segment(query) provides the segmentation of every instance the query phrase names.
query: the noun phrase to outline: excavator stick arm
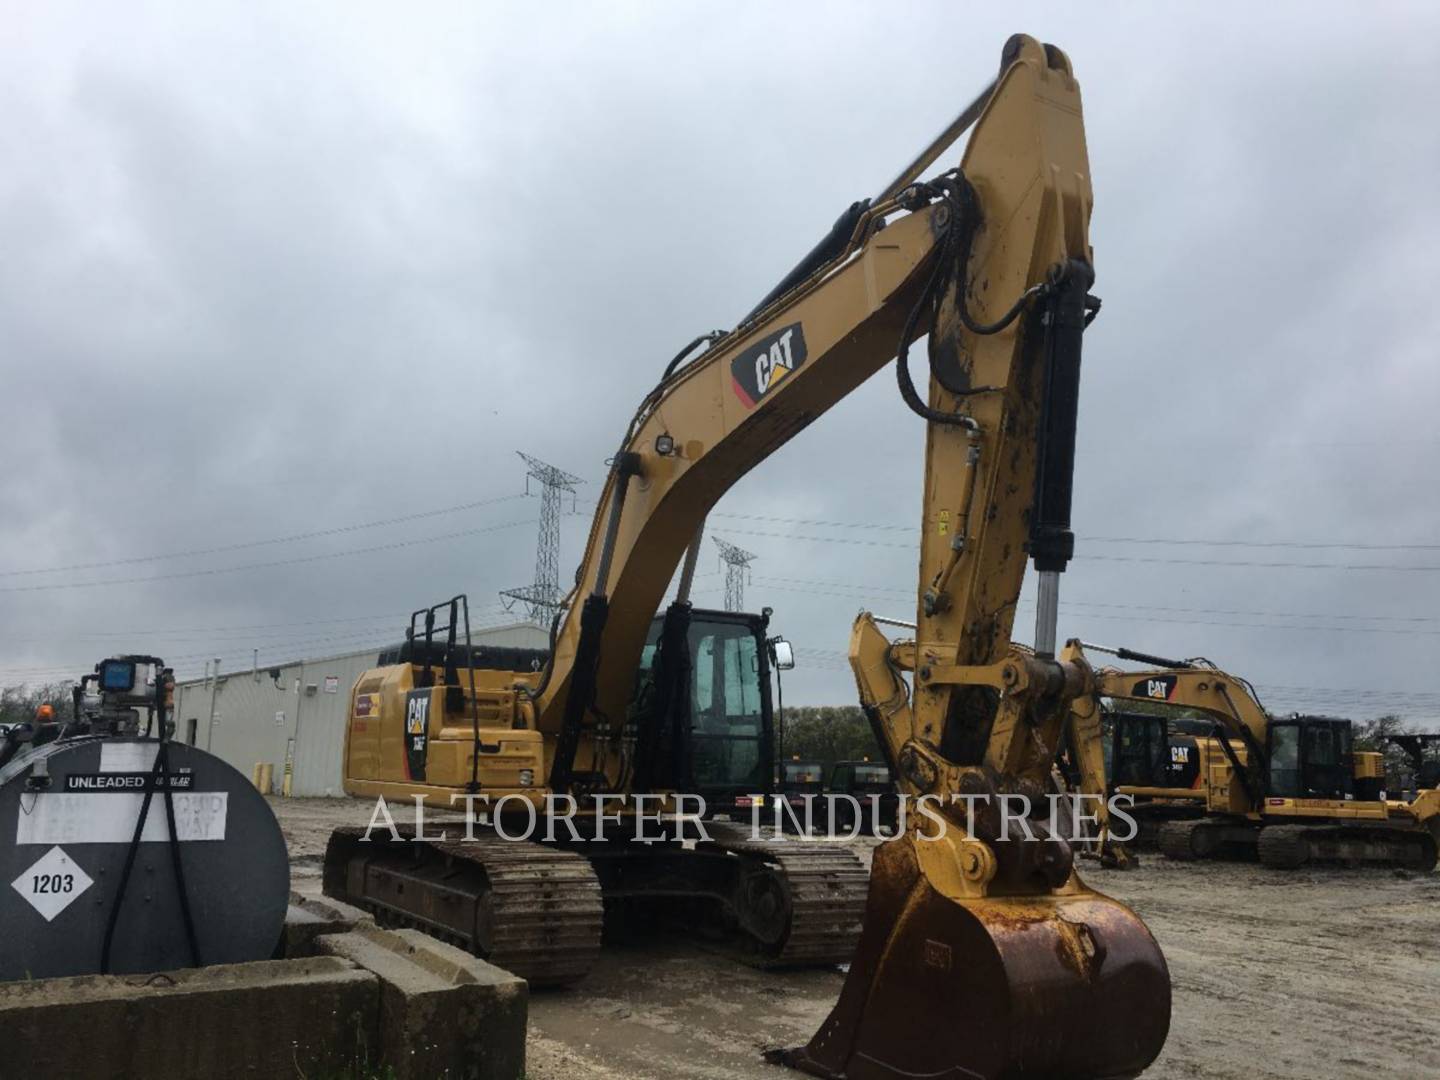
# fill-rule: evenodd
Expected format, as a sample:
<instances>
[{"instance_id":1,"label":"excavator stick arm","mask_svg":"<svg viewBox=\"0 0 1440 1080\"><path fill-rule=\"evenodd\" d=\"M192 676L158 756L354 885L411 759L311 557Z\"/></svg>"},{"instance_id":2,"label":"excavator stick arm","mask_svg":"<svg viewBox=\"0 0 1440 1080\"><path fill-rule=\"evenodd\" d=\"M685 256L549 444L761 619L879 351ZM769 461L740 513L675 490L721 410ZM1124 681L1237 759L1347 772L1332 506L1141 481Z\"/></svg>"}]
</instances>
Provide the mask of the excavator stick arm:
<instances>
[{"instance_id":1,"label":"excavator stick arm","mask_svg":"<svg viewBox=\"0 0 1440 1080\"><path fill-rule=\"evenodd\" d=\"M1028 558L1034 557L1045 599L1070 556L1069 510L1081 334L1093 308L1088 227L1091 197L1078 88L1063 52L1019 36L1008 44L994 93L981 112L961 166L984 223L963 243L965 272L946 284L930 338L932 384L920 411L928 421L916 640L892 645L867 613L852 627L850 658L863 705L896 771L901 790L934 811L875 851L861 941L837 1006L810 1043L782 1055L787 1064L831 1080L1114 1077L1138 1074L1160 1053L1169 1025L1169 973L1153 937L1130 909L1085 887L1073 870L1070 848L1037 820L1008 818L995 806L1010 798L1041 800L1073 702L1088 698L1095 676L1082 655L1053 656L1053 621L1039 620L1034 651L1012 643L1013 616Z\"/></svg>"}]
</instances>

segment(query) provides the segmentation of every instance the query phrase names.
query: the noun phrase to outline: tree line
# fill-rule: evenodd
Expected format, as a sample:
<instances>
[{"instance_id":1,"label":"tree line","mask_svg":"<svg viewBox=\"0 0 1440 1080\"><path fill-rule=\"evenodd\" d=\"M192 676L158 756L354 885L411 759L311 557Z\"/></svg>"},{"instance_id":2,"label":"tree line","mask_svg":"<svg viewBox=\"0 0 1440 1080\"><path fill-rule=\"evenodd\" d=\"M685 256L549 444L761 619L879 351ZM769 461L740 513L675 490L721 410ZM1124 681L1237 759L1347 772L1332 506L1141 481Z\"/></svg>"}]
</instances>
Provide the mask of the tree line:
<instances>
[{"instance_id":1,"label":"tree line","mask_svg":"<svg viewBox=\"0 0 1440 1080\"><path fill-rule=\"evenodd\" d=\"M75 684L72 679L32 686L25 684L0 688L0 726L8 726L22 722L34 720L41 704L51 704L57 718L69 717L72 706L72 690Z\"/></svg>"}]
</instances>

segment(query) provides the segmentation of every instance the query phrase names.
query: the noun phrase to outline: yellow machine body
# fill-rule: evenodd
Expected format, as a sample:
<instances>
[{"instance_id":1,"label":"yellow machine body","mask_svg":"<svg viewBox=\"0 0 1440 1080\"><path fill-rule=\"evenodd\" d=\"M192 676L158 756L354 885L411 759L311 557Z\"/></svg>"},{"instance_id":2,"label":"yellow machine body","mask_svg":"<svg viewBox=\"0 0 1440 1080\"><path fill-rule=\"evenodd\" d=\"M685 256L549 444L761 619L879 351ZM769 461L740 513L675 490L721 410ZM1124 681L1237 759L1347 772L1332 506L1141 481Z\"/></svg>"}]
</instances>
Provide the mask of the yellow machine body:
<instances>
[{"instance_id":1,"label":"yellow machine body","mask_svg":"<svg viewBox=\"0 0 1440 1080\"><path fill-rule=\"evenodd\" d=\"M344 752L346 794L409 801L420 795L429 806L448 809L463 808L463 796L473 778L494 803L510 795L527 797L537 805L544 804L545 740L539 731L516 727L518 700L514 673L466 669L461 681L462 702L458 708L446 709L446 685L422 687L423 707L417 705L416 666L405 662L366 671L352 689ZM409 749L419 737L425 759L422 770L413 768ZM477 685L473 698L469 687L472 674Z\"/></svg>"}]
</instances>

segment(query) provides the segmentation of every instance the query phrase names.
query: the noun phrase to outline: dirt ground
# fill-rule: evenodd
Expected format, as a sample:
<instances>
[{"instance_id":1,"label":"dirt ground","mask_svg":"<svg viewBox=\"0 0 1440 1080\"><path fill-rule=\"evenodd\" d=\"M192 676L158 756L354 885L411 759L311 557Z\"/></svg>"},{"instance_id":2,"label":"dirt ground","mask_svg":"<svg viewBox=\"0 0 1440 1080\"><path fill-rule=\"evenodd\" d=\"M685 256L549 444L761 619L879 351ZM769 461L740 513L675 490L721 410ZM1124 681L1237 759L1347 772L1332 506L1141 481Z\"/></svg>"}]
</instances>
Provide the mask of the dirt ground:
<instances>
[{"instance_id":1,"label":"dirt ground","mask_svg":"<svg viewBox=\"0 0 1440 1080\"><path fill-rule=\"evenodd\" d=\"M1173 981L1173 1019L1168 1043L1146 1080L1242 1080L1440 1076L1440 873L1319 869L1288 873L1242 864L1178 864L1152 854L1133 872L1081 869L1090 885L1130 904L1144 919L1166 954ZM766 974L675 942L607 949L596 969L579 988L532 995L527 1080L697 1079L704 1080L779 1080L787 1074L759 1060L764 1048L806 1042L837 998L844 975L838 970ZM295 860L296 886L315 885L326 835L333 824L366 822L369 807L342 800L273 800Z\"/></svg>"}]
</instances>

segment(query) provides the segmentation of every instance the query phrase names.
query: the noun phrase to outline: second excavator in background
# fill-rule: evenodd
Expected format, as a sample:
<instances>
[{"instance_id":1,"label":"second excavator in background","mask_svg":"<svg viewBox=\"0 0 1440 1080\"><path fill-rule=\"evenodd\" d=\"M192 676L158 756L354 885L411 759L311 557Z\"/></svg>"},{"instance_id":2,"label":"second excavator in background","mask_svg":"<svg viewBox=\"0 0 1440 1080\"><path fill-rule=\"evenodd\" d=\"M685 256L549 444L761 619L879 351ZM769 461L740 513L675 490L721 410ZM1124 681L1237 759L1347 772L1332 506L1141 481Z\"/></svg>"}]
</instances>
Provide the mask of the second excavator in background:
<instances>
[{"instance_id":1,"label":"second excavator in background","mask_svg":"<svg viewBox=\"0 0 1440 1080\"><path fill-rule=\"evenodd\" d=\"M1146 670L1098 669L1090 693L1072 702L1073 747L1082 791L1099 803L1102 848L1123 862L1124 855L1113 851L1104 796L1113 791L1136 800L1128 813L1140 821L1157 823L1157 844L1168 858L1256 857L1267 866L1292 869L1313 861L1378 864L1428 870L1436 866L1440 826L1440 791L1421 789L1408 801L1388 797L1382 752L1355 749L1353 726L1348 719L1317 716L1272 717L1264 709L1252 684L1203 660L1171 660L1135 651L1070 641L1062 654L1080 661L1089 650L1153 666ZM1205 718L1209 728L1172 733L1167 716L1124 713L1125 702L1159 704ZM1102 698L1117 705L1109 777L1103 759Z\"/></svg>"}]
</instances>

